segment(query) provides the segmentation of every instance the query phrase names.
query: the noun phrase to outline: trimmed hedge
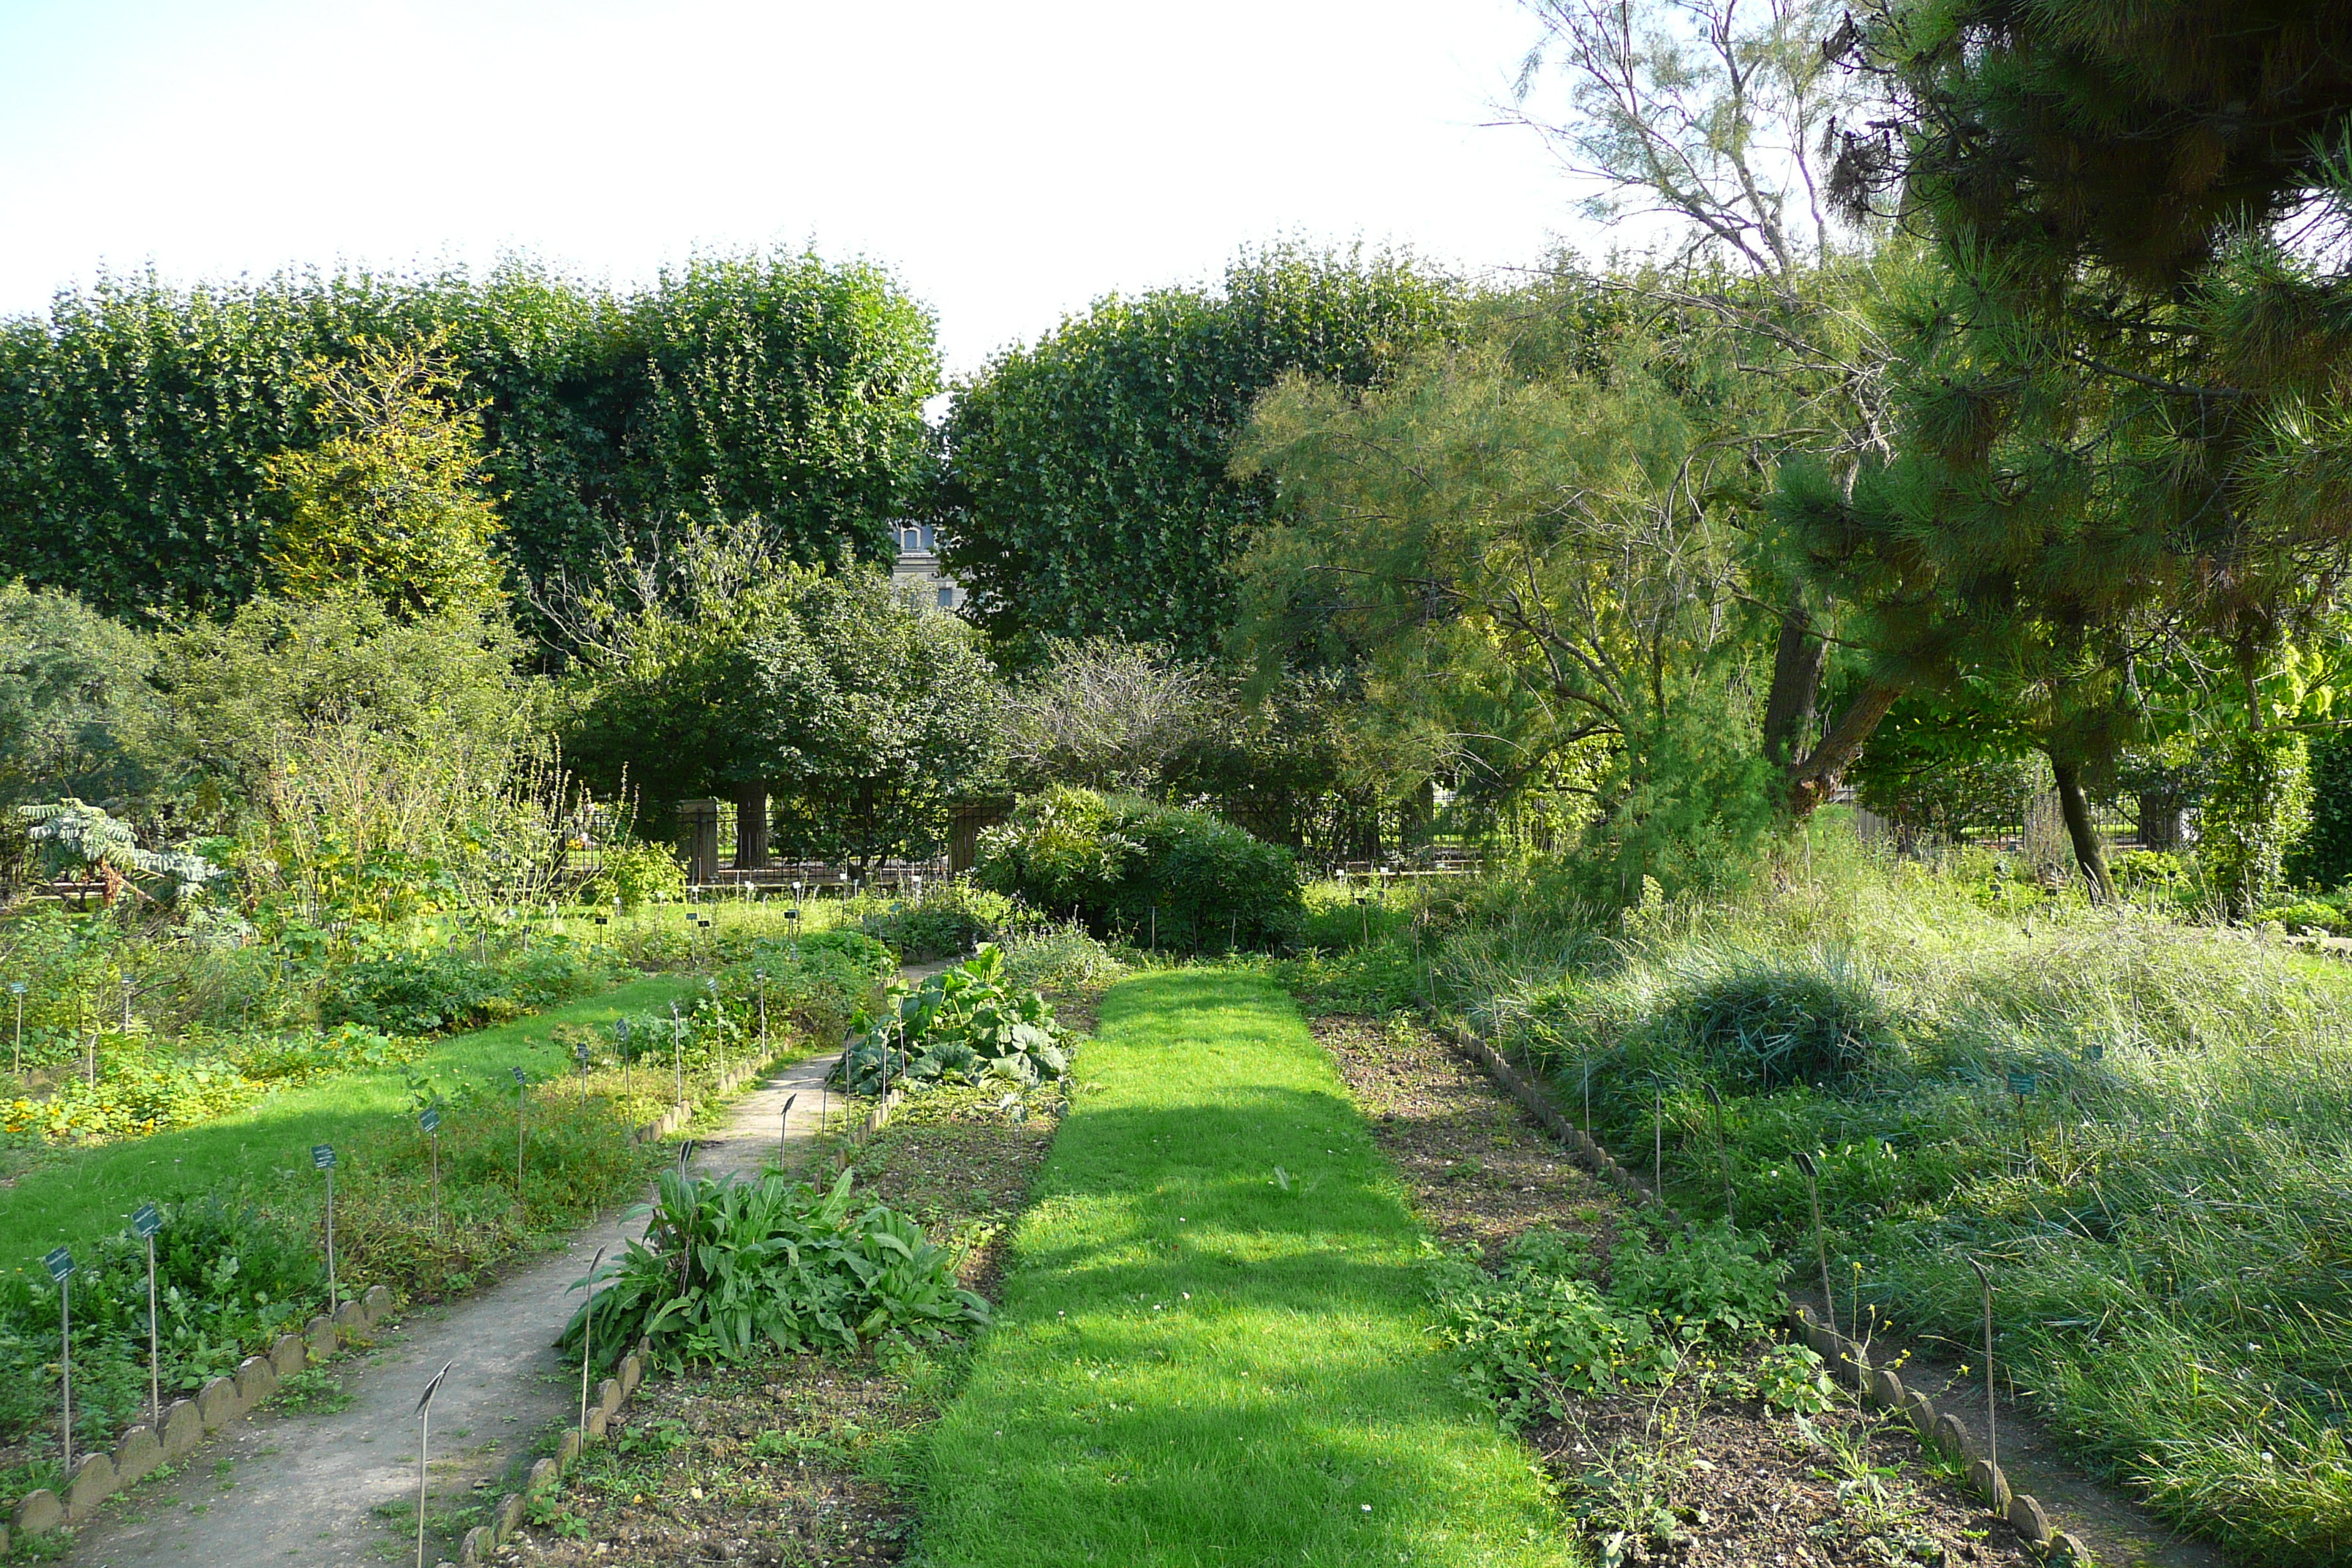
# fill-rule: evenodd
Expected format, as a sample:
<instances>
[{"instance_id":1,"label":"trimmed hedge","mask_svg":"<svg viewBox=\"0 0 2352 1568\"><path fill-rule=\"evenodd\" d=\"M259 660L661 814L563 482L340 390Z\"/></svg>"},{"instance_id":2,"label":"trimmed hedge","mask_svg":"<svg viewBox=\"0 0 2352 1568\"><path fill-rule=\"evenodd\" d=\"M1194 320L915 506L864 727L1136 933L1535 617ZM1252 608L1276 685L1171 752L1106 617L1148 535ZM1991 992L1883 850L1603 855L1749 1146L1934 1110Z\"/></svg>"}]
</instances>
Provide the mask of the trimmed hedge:
<instances>
[{"instance_id":1,"label":"trimmed hedge","mask_svg":"<svg viewBox=\"0 0 2352 1568\"><path fill-rule=\"evenodd\" d=\"M1304 916L1299 873L1289 849L1264 842L1220 817L1136 798L1058 787L1024 799L1009 821L983 834L972 879L984 889L1013 897L1049 916L1076 918L1095 934L1180 948L1273 947L1294 935Z\"/></svg>"}]
</instances>

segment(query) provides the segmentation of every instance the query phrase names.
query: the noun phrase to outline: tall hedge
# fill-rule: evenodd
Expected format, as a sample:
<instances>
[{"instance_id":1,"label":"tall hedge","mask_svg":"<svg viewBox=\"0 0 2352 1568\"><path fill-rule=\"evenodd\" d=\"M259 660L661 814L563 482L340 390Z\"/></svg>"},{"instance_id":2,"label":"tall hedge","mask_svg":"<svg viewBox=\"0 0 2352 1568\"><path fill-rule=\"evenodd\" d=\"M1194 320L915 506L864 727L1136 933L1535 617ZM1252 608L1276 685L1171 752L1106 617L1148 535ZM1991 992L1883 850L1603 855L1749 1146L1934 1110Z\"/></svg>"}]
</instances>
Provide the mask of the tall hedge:
<instances>
[{"instance_id":1,"label":"tall hedge","mask_svg":"<svg viewBox=\"0 0 2352 1568\"><path fill-rule=\"evenodd\" d=\"M1257 395L1292 369L1355 386L1376 383L1412 349L1449 332L1461 312L1455 286L1400 258L1321 256L1285 249L1237 259L1217 289L1167 288L1130 300L1109 296L1033 344L1006 351L954 393L940 508L947 565L971 593L974 612L999 642L1015 647L1042 637L1111 635L1209 654L1233 613L1229 563L1276 500L1270 483L1229 476L1234 440Z\"/></svg>"},{"instance_id":2,"label":"tall hedge","mask_svg":"<svg viewBox=\"0 0 2352 1568\"><path fill-rule=\"evenodd\" d=\"M267 279L172 288L152 277L103 278L89 289L61 292L46 315L0 320L0 577L72 588L110 614L152 607L224 615L263 585L257 542L286 503L263 479L269 457L320 439L296 372L307 357L346 353L359 337L443 334L484 417L509 560L535 578L558 566L584 567L619 538L685 517L761 515L795 559L887 558L892 521L914 507L931 481L933 448L920 409L940 384L932 317L878 267L782 254L701 258L635 292L594 288L525 261L481 276L285 273Z\"/></svg>"}]
</instances>

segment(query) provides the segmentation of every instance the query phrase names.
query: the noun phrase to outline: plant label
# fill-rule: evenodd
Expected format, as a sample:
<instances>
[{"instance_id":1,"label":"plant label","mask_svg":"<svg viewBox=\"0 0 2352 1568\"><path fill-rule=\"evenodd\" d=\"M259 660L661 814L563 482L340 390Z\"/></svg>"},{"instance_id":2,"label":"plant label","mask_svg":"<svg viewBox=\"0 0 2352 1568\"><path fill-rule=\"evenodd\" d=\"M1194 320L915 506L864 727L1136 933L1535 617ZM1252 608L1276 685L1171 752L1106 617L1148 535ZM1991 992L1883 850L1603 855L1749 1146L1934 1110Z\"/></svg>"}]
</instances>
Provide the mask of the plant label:
<instances>
[{"instance_id":1,"label":"plant label","mask_svg":"<svg viewBox=\"0 0 2352 1568\"><path fill-rule=\"evenodd\" d=\"M441 1115L438 1107L432 1107L423 1111L419 1118L419 1124L422 1130L428 1134L436 1133L441 1124Z\"/></svg>"},{"instance_id":2,"label":"plant label","mask_svg":"<svg viewBox=\"0 0 2352 1568\"><path fill-rule=\"evenodd\" d=\"M331 1144L322 1144L312 1147L311 1153L314 1169L320 1171L331 1171L336 1167L336 1154Z\"/></svg>"},{"instance_id":3,"label":"plant label","mask_svg":"<svg viewBox=\"0 0 2352 1568\"><path fill-rule=\"evenodd\" d=\"M63 1282L75 1269L76 1264L68 1247L60 1247L45 1255L42 1261L50 1279L56 1282Z\"/></svg>"},{"instance_id":4,"label":"plant label","mask_svg":"<svg viewBox=\"0 0 2352 1568\"><path fill-rule=\"evenodd\" d=\"M2034 1073L2011 1070L2007 1075L2009 1090L2012 1095L2021 1098L2032 1098L2036 1092L2038 1085L2038 1076Z\"/></svg>"},{"instance_id":5,"label":"plant label","mask_svg":"<svg viewBox=\"0 0 2352 1568\"><path fill-rule=\"evenodd\" d=\"M159 1232L162 1226L161 1212L151 1203L140 1206L130 1217L130 1224L133 1234L143 1239L152 1237Z\"/></svg>"},{"instance_id":6,"label":"plant label","mask_svg":"<svg viewBox=\"0 0 2352 1568\"><path fill-rule=\"evenodd\" d=\"M524 1086L527 1082L527 1077L524 1069L519 1067L510 1069L514 1079L518 1086Z\"/></svg>"}]
</instances>

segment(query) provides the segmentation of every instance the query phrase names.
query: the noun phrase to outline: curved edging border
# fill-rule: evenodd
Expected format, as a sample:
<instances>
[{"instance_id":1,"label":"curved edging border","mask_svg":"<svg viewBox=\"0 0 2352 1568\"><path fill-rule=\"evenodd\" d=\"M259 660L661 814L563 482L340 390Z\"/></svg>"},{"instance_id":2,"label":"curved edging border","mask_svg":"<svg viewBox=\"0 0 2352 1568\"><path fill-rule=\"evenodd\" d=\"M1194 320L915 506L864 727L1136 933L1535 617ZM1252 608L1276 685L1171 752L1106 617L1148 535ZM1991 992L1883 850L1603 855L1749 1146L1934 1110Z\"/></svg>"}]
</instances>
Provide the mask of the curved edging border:
<instances>
[{"instance_id":1,"label":"curved edging border","mask_svg":"<svg viewBox=\"0 0 2352 1568\"><path fill-rule=\"evenodd\" d=\"M185 1458L209 1435L262 1405L279 1392L283 1379L334 1354L347 1342L360 1342L394 1310L389 1289L379 1283L329 1315L314 1316L299 1334L281 1334L266 1353L247 1357L235 1374L215 1377L194 1396L167 1405L160 1423L142 1423L122 1433L110 1451L88 1453L75 1465L61 1491L39 1488L19 1500L9 1526L0 1527L0 1555L9 1551L13 1537L29 1537L86 1521L103 1500L161 1467ZM634 1139L641 1143L664 1138L691 1119L698 1106L686 1101L636 1130ZM769 1068L771 1062L747 1066L721 1077L713 1093L722 1097Z\"/></svg>"},{"instance_id":2,"label":"curved edging border","mask_svg":"<svg viewBox=\"0 0 2352 1568\"><path fill-rule=\"evenodd\" d=\"M643 1336L609 1378L601 1381L588 1410L584 1433L578 1426L566 1430L555 1455L539 1459L531 1466L520 1490L504 1495L493 1510L490 1523L474 1527L464 1536L457 1563L469 1566L488 1563L520 1526L530 1498L554 1488L580 1456L585 1442L603 1440L612 1421L640 1385L650 1360L651 1342ZM893 1088L885 1099L874 1106L864 1123L849 1131L849 1144L857 1146L888 1123L906 1091ZM652 1123L642 1135L654 1135L652 1128Z\"/></svg>"},{"instance_id":3,"label":"curved edging border","mask_svg":"<svg viewBox=\"0 0 2352 1568\"><path fill-rule=\"evenodd\" d=\"M157 1468L186 1458L211 1434L264 1404L279 1391L283 1379L334 1354L345 1342L361 1342L394 1310L390 1291L381 1284L370 1287L360 1300L345 1302L332 1314L312 1317L302 1332L279 1335L267 1353L247 1357L234 1375L216 1376L194 1397L177 1400L165 1409L159 1426L142 1423L127 1429L110 1452L92 1452L78 1462L64 1486L62 1498L49 1489L37 1489L19 1500L12 1522L15 1535L32 1536L88 1519L101 1501ZM8 1549L11 1531L0 1529L0 1552Z\"/></svg>"},{"instance_id":4,"label":"curved edging border","mask_svg":"<svg viewBox=\"0 0 2352 1568\"><path fill-rule=\"evenodd\" d=\"M1870 1405L1901 1414L1922 1442L1964 1470L1969 1490L1990 1503L2030 1544L2047 1552L2053 1563L2092 1564L2094 1556L2077 1538L2051 1525L2041 1504L2032 1495L2013 1493L2003 1473L1977 1446L1955 1415L1938 1412L1927 1394L1906 1389L1893 1368L1874 1368L1864 1347L1816 1321L1805 1307L1791 1306L1787 1320L1790 1331L1822 1358L1840 1380L1858 1391ZM1486 1043L1455 1023L1444 1026L1449 1038L1567 1146L1596 1176L1642 1203L1656 1206L1671 1220L1681 1221L1675 1210L1611 1156L1605 1148L1565 1118L1544 1092Z\"/></svg>"}]
</instances>

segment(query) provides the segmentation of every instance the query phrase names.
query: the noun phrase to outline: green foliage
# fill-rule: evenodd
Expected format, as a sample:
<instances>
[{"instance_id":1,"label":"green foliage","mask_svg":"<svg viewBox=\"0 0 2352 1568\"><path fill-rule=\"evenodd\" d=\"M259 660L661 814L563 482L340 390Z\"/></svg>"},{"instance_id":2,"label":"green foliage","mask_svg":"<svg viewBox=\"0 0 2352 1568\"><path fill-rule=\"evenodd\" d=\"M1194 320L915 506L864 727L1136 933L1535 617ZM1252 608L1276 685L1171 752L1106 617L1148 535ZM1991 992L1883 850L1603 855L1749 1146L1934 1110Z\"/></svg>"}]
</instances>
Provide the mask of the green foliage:
<instances>
[{"instance_id":1,"label":"green foliage","mask_svg":"<svg viewBox=\"0 0 2352 1568\"><path fill-rule=\"evenodd\" d=\"M1869 968L1849 952L1829 950L1793 965L1751 957L1698 976L1670 1016L1729 1082L1752 1089L1832 1082L1867 1068L1895 1030Z\"/></svg>"},{"instance_id":2,"label":"green foliage","mask_svg":"<svg viewBox=\"0 0 2352 1568\"><path fill-rule=\"evenodd\" d=\"M2288 852L2309 824L2311 797L2303 735L2292 732L2239 733L2229 735L2200 815L2199 865L2234 918L2246 918L2280 885Z\"/></svg>"},{"instance_id":3,"label":"green foliage","mask_svg":"<svg viewBox=\"0 0 2352 1568\"><path fill-rule=\"evenodd\" d=\"M639 791L651 821L667 822L677 800L732 793L739 784L756 784L774 795L778 852L865 865L888 856L923 857L943 841L949 804L988 764L997 683L962 621L908 603L880 573L845 564L834 575L795 566L761 545L750 529L696 531L681 546L678 584L667 596L647 589L628 561L611 562L604 587L583 601L570 627L583 649L573 667L564 732L566 756L603 792Z\"/></svg>"},{"instance_id":4,"label":"green foliage","mask_svg":"<svg viewBox=\"0 0 2352 1568\"><path fill-rule=\"evenodd\" d=\"M297 737L340 730L431 747L481 743L512 736L528 704L527 687L516 667L521 647L501 610L473 604L402 620L374 595L351 590L331 592L305 603L265 596L242 605L225 622L196 621L161 635L156 648L157 715L149 742L157 770L197 788L215 810L260 798Z\"/></svg>"},{"instance_id":5,"label":"green foliage","mask_svg":"<svg viewBox=\"0 0 2352 1568\"><path fill-rule=\"evenodd\" d=\"M682 901L687 892L687 868L670 847L627 838L604 846L599 871L583 885L581 895L590 903L602 907L616 906L624 912L635 911L647 904L668 904Z\"/></svg>"},{"instance_id":6,"label":"green foliage","mask_svg":"<svg viewBox=\"0 0 2352 1568\"><path fill-rule=\"evenodd\" d=\"M876 987L897 968L892 953L880 942L857 931L837 929L803 938L760 941L717 975L721 994L748 1020L753 1019L763 994L773 1030L788 1024L803 1038L830 1045L841 1038L867 1003Z\"/></svg>"},{"instance_id":7,"label":"green foliage","mask_svg":"<svg viewBox=\"0 0 2352 1568\"><path fill-rule=\"evenodd\" d=\"M1784 1342L1769 1347L1758 1362L1753 1379L1756 1394L1767 1407L1801 1415L1817 1415L1833 1408L1839 1397L1822 1358L1806 1346Z\"/></svg>"},{"instance_id":8,"label":"green foliage","mask_svg":"<svg viewBox=\"0 0 2352 1568\"><path fill-rule=\"evenodd\" d=\"M571 1001L604 988L610 979L593 957L561 939L549 939L527 950L485 961L454 951L442 953L397 953L358 961L335 969L320 990L318 1005L321 1021L329 1026L354 1023L392 1034L421 1036L482 1026Z\"/></svg>"},{"instance_id":9,"label":"green foliage","mask_svg":"<svg viewBox=\"0 0 2352 1568\"><path fill-rule=\"evenodd\" d=\"M292 517L294 495L269 485L272 458L320 447L331 419L304 377L307 365L355 357L363 339L404 346L439 340L463 383L461 401L478 403L505 553L534 582L562 569L576 577L651 519L757 517L777 548L804 563L833 561L845 547L870 559L887 558L890 529L929 484L933 453L920 408L939 385L930 318L877 266L782 253L701 256L643 289L620 295L519 260L484 275L295 274L174 291L152 277L101 277L91 289L61 293L46 315L0 322L0 575L75 588L100 610L178 609L221 616L254 595L266 576L264 539Z\"/></svg>"},{"instance_id":10,"label":"green foliage","mask_svg":"<svg viewBox=\"0 0 2352 1568\"><path fill-rule=\"evenodd\" d=\"M879 1015L861 1014L855 1026L861 1031L846 1050L834 1074L851 1094L875 1095L902 1078L916 1088L951 1081L980 1085L995 1077L1024 1088L1058 1078L1068 1069L1071 1056L1055 1023L1052 1006L1036 991L1017 991L1003 983L1002 952L992 945L983 945L973 958L908 987L893 984Z\"/></svg>"},{"instance_id":11,"label":"green foliage","mask_svg":"<svg viewBox=\"0 0 2352 1568\"><path fill-rule=\"evenodd\" d=\"M1591 1257L1540 1228L1517 1240L1495 1276L1459 1256L1441 1255L1430 1262L1431 1282L1439 1314L1433 1332L1454 1354L1459 1384L1495 1411L1507 1428L1568 1417L1570 1395L1612 1393L1621 1384L1654 1384L1669 1374L1676 1363L1674 1349L1654 1335L1643 1310L1616 1311L1590 1281Z\"/></svg>"},{"instance_id":12,"label":"green foliage","mask_svg":"<svg viewBox=\"0 0 2352 1568\"><path fill-rule=\"evenodd\" d=\"M189 889L200 890L220 875L218 868L202 856L186 849L157 851L141 846L132 826L110 816L104 809L70 798L61 801L17 805L13 812L37 858L47 861L49 872L80 878L110 876L123 880L137 878L163 889L166 898L177 900Z\"/></svg>"},{"instance_id":13,"label":"green foliage","mask_svg":"<svg viewBox=\"0 0 2352 1568\"><path fill-rule=\"evenodd\" d=\"M1366 392L1289 376L1260 398L1236 458L1237 471L1278 482L1286 515L1257 532L1241 566L1244 640L1263 668L1297 658L1364 666L1367 697L1425 776L1442 767L1489 799L1559 794L1591 803L1580 811L1596 895L1628 901L1647 875L1676 888L1737 882L1744 861L1778 820L1775 772L1763 762L1752 689L1763 682L1767 650L1731 510L1748 480L1731 451L1704 438L1733 379L1727 366L1669 341L1623 341L1600 374L1570 362L1530 370L1497 341L1409 361L1383 385Z\"/></svg>"},{"instance_id":14,"label":"green foliage","mask_svg":"<svg viewBox=\"0 0 2352 1568\"><path fill-rule=\"evenodd\" d=\"M1213 653L1217 629L1232 621L1231 564L1252 532L1276 510L1271 484L1228 475L1234 441L1257 394L1292 370L1357 387L1380 381L1412 346L1446 336L1459 309L1451 286L1401 258L1322 256L1282 249L1235 260L1216 289L1165 289L1131 300L1108 297L1031 345L1008 351L958 390L944 436L949 460L941 506L945 564L971 592L977 614L994 639L1012 646L1040 637L1160 641L1189 654Z\"/></svg>"},{"instance_id":15,"label":"green foliage","mask_svg":"<svg viewBox=\"0 0 2352 1568\"><path fill-rule=\"evenodd\" d=\"M1118 976L1127 967L1120 958L1076 921L1039 923L1007 935L1000 944L1003 956L1003 978L1009 986L1065 994L1089 990Z\"/></svg>"},{"instance_id":16,"label":"green foliage","mask_svg":"<svg viewBox=\"0 0 2352 1568\"><path fill-rule=\"evenodd\" d=\"M1005 935L1020 919L1019 906L1009 898L959 880L937 882L926 887L919 897L890 900L887 907L859 916L859 930L896 949L905 962L922 962L943 957L959 957Z\"/></svg>"},{"instance_id":17,"label":"green foliage","mask_svg":"<svg viewBox=\"0 0 2352 1568\"><path fill-rule=\"evenodd\" d=\"M2285 869L2294 880L2332 889L2352 881L2352 725L2326 729L2308 740L2307 751L2311 821L2302 839L2292 847Z\"/></svg>"},{"instance_id":18,"label":"green foliage","mask_svg":"<svg viewBox=\"0 0 2352 1568\"><path fill-rule=\"evenodd\" d=\"M1780 1287L1791 1266L1775 1255L1771 1237L1753 1231L1741 1232L1724 1219L1672 1232L1662 1249L1654 1251L1640 1238L1626 1240L1612 1255L1609 1299L1622 1309L1646 1313L1661 1331L1687 1342L1704 1337L1727 1345L1740 1345L1768 1331L1788 1307Z\"/></svg>"},{"instance_id":19,"label":"green foliage","mask_svg":"<svg viewBox=\"0 0 2352 1568\"><path fill-rule=\"evenodd\" d=\"M152 659L149 642L129 628L97 614L68 589L30 589L19 582L0 582L0 805L62 795L99 799L128 794L143 781L137 743L147 701L143 680Z\"/></svg>"},{"instance_id":20,"label":"green foliage","mask_svg":"<svg viewBox=\"0 0 2352 1568\"><path fill-rule=\"evenodd\" d=\"M1303 910L1297 872L1291 853L1207 814L1077 789L1057 788L1023 800L1011 820L983 833L973 881L1048 914L1069 911L1096 933L1142 942L1155 929L1160 945L1265 946L1282 941L1297 929Z\"/></svg>"},{"instance_id":21,"label":"green foliage","mask_svg":"<svg viewBox=\"0 0 2352 1568\"><path fill-rule=\"evenodd\" d=\"M436 338L419 345L396 348L381 341L361 339L351 361L314 360L300 374L318 419L336 431L316 447L278 454L268 463L271 482L289 497L289 513L267 537L265 559L280 590L297 601L314 600L358 588L381 599L404 619L490 605L501 598L500 569L489 552L499 521L482 474L477 417L451 405L460 384Z\"/></svg>"},{"instance_id":22,"label":"green foliage","mask_svg":"<svg viewBox=\"0 0 2352 1568\"><path fill-rule=\"evenodd\" d=\"M633 1241L614 1274L572 1320L558 1345L577 1348L593 1326L592 1359L611 1367L642 1337L651 1342L654 1362L676 1373L688 1363L740 1362L771 1348L790 1352L820 1348L852 1350L893 1332L936 1338L989 1322L986 1302L955 1286L951 1258L887 1206L856 1209L850 1172L824 1192L772 1171L755 1180L693 1178L664 1172L645 1241Z\"/></svg>"},{"instance_id":23,"label":"green foliage","mask_svg":"<svg viewBox=\"0 0 2352 1568\"><path fill-rule=\"evenodd\" d=\"M244 1356L264 1350L278 1334L299 1328L323 1298L324 1270L312 1239L277 1217L209 1198L166 1204L156 1249L162 1384L167 1399L192 1394L214 1376L233 1373ZM126 1230L73 1247L79 1268L72 1279L75 1424L79 1447L100 1447L129 1422L145 1417L149 1387L145 1246ZM0 1429L13 1436L56 1426L58 1291L46 1279L18 1271L0 1278Z\"/></svg>"}]
</instances>

